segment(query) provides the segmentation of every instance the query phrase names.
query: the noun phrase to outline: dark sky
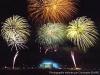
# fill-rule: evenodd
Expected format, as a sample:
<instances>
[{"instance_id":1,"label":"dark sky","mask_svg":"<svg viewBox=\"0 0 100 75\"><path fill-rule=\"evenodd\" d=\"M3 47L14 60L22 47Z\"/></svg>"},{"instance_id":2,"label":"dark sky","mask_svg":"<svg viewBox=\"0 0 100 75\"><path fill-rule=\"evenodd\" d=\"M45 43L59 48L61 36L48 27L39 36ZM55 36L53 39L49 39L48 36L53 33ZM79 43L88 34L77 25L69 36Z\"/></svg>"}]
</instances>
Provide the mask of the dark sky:
<instances>
[{"instance_id":1,"label":"dark sky","mask_svg":"<svg viewBox=\"0 0 100 75\"><path fill-rule=\"evenodd\" d=\"M30 24L32 27L32 32L33 30L32 35L33 33L32 37L34 37L29 39L32 39L28 42L28 46L29 48L25 50L21 50L18 58L17 61L16 65L21 66L24 64L29 66L39 63L42 59L47 58L53 59L54 60L62 64L68 64L66 63L70 64L72 60L70 58L70 54L68 53L63 53L63 51L60 51L56 53L48 53L48 55L40 54L39 51L38 45L36 44L34 40L35 38L34 39L35 30L35 26L31 25L31 21ZM27 0L0 0L0 21L4 22L5 19L15 14L26 17L27 19ZM92 18L92 20L96 21L95 22L95 26L96 25L99 31L100 27L100 0L79 0L79 7L78 12L76 16L76 17L85 16ZM92 48L88 51L86 52L88 53L77 53L76 55L77 63L80 64L84 65L89 64L89 65L94 64L92 65L99 66L100 68L100 63L99 59L100 55L100 41L97 41L97 42L96 46ZM15 51L11 52L10 47L8 47L6 43L2 38L1 36L0 38L0 66L5 66L5 65L10 66L12 65L12 61ZM1 24L0 28L2 26Z\"/></svg>"}]
</instances>

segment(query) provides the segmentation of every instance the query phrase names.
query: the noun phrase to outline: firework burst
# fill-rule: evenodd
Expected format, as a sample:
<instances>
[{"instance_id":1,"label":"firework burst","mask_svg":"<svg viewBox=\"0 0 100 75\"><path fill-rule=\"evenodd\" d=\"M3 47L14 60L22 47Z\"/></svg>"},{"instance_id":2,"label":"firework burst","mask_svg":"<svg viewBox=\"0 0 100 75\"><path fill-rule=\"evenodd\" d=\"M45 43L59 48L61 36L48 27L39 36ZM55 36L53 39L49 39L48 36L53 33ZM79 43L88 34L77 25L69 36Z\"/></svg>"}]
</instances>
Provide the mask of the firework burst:
<instances>
[{"instance_id":1,"label":"firework burst","mask_svg":"<svg viewBox=\"0 0 100 75\"><path fill-rule=\"evenodd\" d=\"M70 22L68 27L67 27L66 31L67 35L66 33L68 39L72 41L75 45L77 45L79 49L81 49L85 51L87 47L88 48L92 46L94 46L94 45L96 42L97 36L98 34L95 25L94 27L94 23L95 22L91 21L91 19L84 17L79 17L81 18L76 18L78 19L71 21L73 22Z\"/></svg>"},{"instance_id":2,"label":"firework burst","mask_svg":"<svg viewBox=\"0 0 100 75\"><path fill-rule=\"evenodd\" d=\"M27 47L25 45L26 41L27 43L28 38L29 34L30 36L29 31L30 33L28 24L27 20L22 17L16 15L16 16L11 17L7 19L6 20L3 25L2 28L1 32L2 36L6 41L8 45L8 46L12 46L11 50L14 46L16 49L16 53L13 59L13 70L14 68L15 62L17 57L18 57L20 47L21 48Z\"/></svg>"},{"instance_id":3,"label":"firework burst","mask_svg":"<svg viewBox=\"0 0 100 75\"><path fill-rule=\"evenodd\" d=\"M67 19L67 20L71 18L73 15L74 14L76 13L77 9L76 10L76 5L77 5L75 0L28 0L28 12L30 17L34 19L33 20L35 19L36 22L36 19L39 20L41 19L43 22L47 21L48 22L52 22L50 21L55 22L61 22L65 20L63 19Z\"/></svg>"},{"instance_id":4,"label":"firework burst","mask_svg":"<svg viewBox=\"0 0 100 75\"><path fill-rule=\"evenodd\" d=\"M49 23L47 24L46 24L42 27L39 29L38 34L38 42L43 45L51 47L62 43L64 40L63 41L64 37L64 33L63 35L64 29L64 28L63 24L55 23L56 24Z\"/></svg>"},{"instance_id":5,"label":"firework burst","mask_svg":"<svg viewBox=\"0 0 100 75\"><path fill-rule=\"evenodd\" d=\"M29 34L29 28L28 30L29 27L27 21L27 20L22 17L16 15L16 16L11 17L7 19L6 20L3 24L2 28L1 33L3 37L6 41L9 47L10 46L18 48L23 48L25 43L27 42L28 38L27 37Z\"/></svg>"}]
</instances>

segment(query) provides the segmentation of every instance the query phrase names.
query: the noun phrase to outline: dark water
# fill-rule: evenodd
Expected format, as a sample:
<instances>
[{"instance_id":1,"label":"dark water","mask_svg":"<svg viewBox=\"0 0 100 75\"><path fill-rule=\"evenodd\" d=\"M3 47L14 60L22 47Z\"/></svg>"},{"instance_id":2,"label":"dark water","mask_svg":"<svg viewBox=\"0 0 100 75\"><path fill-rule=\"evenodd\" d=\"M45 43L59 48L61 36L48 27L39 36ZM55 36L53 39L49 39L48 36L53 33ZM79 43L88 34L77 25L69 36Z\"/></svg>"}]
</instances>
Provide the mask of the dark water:
<instances>
[{"instance_id":1,"label":"dark water","mask_svg":"<svg viewBox=\"0 0 100 75\"><path fill-rule=\"evenodd\" d=\"M9 67L3 67L5 68L0 68L0 75L100 75L100 69L98 68L82 68L78 70L68 68L58 69L42 69L30 67L26 68L22 67L24 68L18 68L18 67L14 69L13 69Z\"/></svg>"}]
</instances>

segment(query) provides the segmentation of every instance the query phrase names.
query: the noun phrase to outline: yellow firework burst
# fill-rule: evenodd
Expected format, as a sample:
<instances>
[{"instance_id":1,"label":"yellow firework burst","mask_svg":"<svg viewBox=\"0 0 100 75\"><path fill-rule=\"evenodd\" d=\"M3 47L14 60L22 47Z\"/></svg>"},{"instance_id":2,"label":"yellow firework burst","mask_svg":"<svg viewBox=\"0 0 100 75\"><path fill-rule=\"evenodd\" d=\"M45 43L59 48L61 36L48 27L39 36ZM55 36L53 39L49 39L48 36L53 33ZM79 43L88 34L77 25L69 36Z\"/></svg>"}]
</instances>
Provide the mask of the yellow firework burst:
<instances>
[{"instance_id":1,"label":"yellow firework burst","mask_svg":"<svg viewBox=\"0 0 100 75\"><path fill-rule=\"evenodd\" d=\"M74 42L74 44L78 46L79 49L86 50L86 48L88 48L92 46L94 46L94 45L96 42L97 36L98 34L95 25L94 27L94 22L90 20L92 19L87 18L83 16L84 17L77 18L77 19L72 21L72 22L69 23L69 25L66 30L67 36L67 38L73 42Z\"/></svg>"},{"instance_id":2,"label":"yellow firework burst","mask_svg":"<svg viewBox=\"0 0 100 75\"><path fill-rule=\"evenodd\" d=\"M30 36L29 31L30 33L28 24L27 20L22 17L15 15L17 16L13 16L7 19L6 20L3 24L1 32L2 36L6 41L9 47L10 46L18 48L16 47L20 48L23 48L25 43L27 42L28 38L29 34Z\"/></svg>"},{"instance_id":3,"label":"yellow firework burst","mask_svg":"<svg viewBox=\"0 0 100 75\"><path fill-rule=\"evenodd\" d=\"M34 19L33 20L35 19L35 21L38 20L40 20L44 22L46 21L51 22L49 21L56 22L61 22L65 20L63 19L65 19L69 20L73 15L74 14L75 14L77 10L76 7L76 1L74 0L28 0L28 12L30 17Z\"/></svg>"}]
</instances>

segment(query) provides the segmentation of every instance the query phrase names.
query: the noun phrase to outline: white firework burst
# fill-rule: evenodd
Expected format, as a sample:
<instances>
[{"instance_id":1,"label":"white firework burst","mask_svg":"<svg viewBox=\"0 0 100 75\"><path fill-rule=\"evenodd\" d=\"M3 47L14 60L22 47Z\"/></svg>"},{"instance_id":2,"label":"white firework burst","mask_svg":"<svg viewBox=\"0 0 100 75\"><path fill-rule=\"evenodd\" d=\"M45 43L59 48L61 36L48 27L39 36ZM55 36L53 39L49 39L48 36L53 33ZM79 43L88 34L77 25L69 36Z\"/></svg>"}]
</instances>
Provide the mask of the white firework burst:
<instances>
[{"instance_id":1,"label":"white firework burst","mask_svg":"<svg viewBox=\"0 0 100 75\"><path fill-rule=\"evenodd\" d=\"M29 31L30 33L28 24L27 20L20 16L16 15L14 16L13 16L7 19L6 20L3 24L1 31L1 34L2 36L6 41L8 45L9 46L16 47L16 49L18 48L22 48L26 45L23 45L27 42L28 38L29 34L30 36Z\"/></svg>"}]
</instances>

